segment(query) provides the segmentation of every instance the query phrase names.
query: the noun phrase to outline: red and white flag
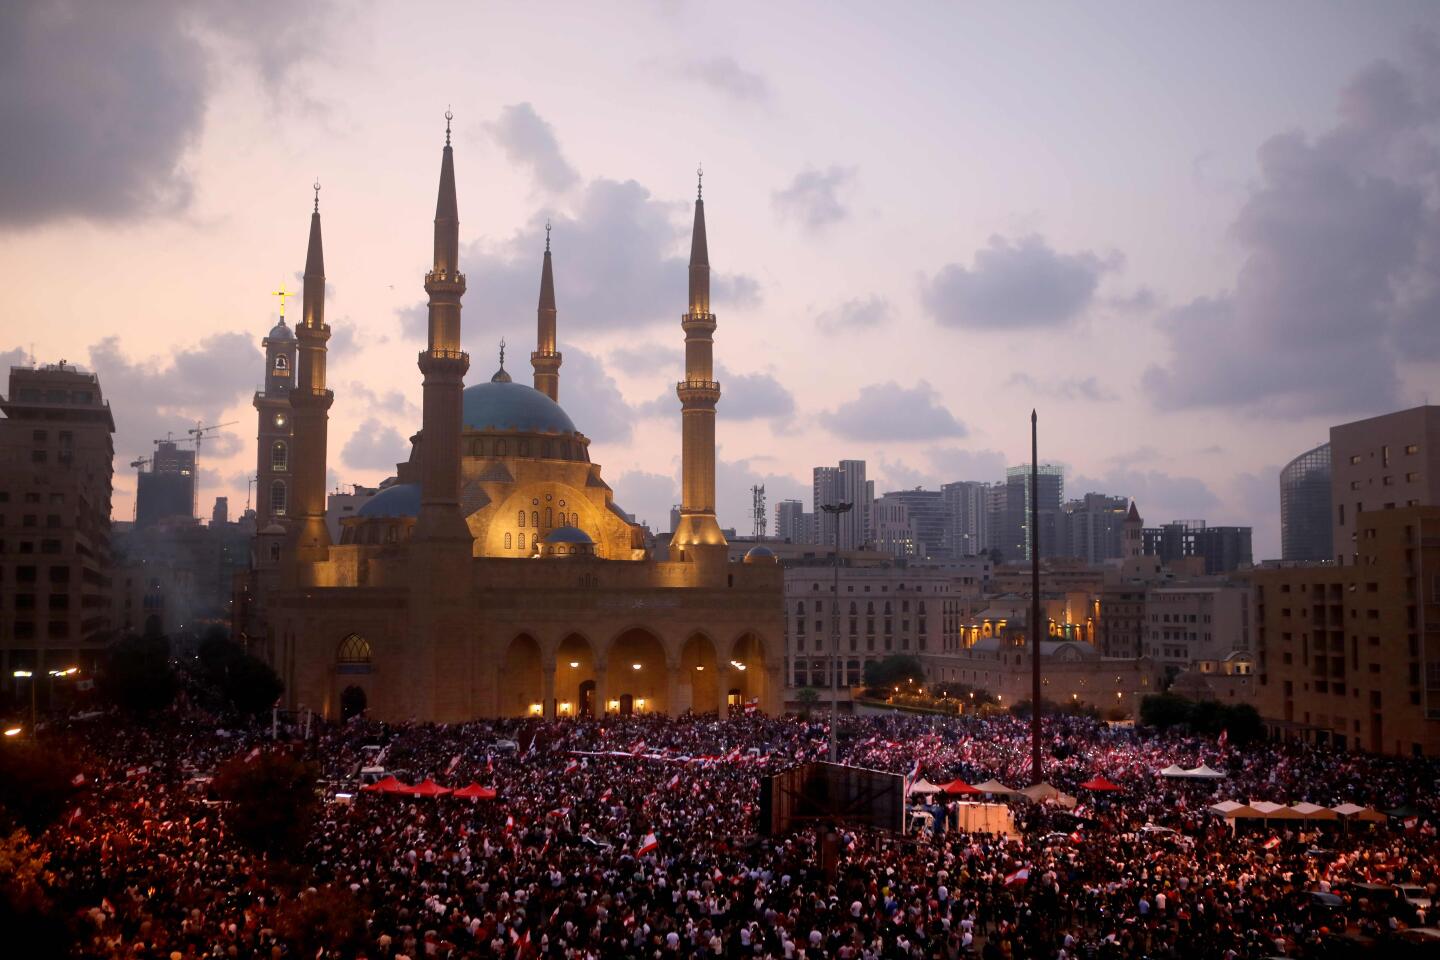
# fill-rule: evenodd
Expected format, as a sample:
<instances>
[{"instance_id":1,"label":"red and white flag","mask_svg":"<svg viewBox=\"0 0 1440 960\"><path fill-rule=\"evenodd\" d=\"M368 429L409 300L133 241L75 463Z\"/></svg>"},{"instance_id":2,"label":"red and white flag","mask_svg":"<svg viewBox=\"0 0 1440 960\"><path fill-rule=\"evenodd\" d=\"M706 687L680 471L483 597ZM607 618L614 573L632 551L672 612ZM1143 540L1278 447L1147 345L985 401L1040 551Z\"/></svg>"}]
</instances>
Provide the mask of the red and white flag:
<instances>
[{"instance_id":1,"label":"red and white flag","mask_svg":"<svg viewBox=\"0 0 1440 960\"><path fill-rule=\"evenodd\" d=\"M1004 883L1006 887L1027 882L1031 873L1028 867L1016 871L1006 876Z\"/></svg>"},{"instance_id":2,"label":"red and white flag","mask_svg":"<svg viewBox=\"0 0 1440 960\"><path fill-rule=\"evenodd\" d=\"M71 779L71 786L78 787L84 784L85 778L83 773L78 773Z\"/></svg>"},{"instance_id":3,"label":"red and white flag","mask_svg":"<svg viewBox=\"0 0 1440 960\"><path fill-rule=\"evenodd\" d=\"M630 745L629 751L633 756L638 756L644 753L646 745L644 740L640 740Z\"/></svg>"},{"instance_id":4,"label":"red and white flag","mask_svg":"<svg viewBox=\"0 0 1440 960\"><path fill-rule=\"evenodd\" d=\"M549 816L559 818L567 816L571 809L567 806L558 808L557 808L549 812Z\"/></svg>"},{"instance_id":5,"label":"red and white flag","mask_svg":"<svg viewBox=\"0 0 1440 960\"><path fill-rule=\"evenodd\" d=\"M728 763L734 763L740 760L742 756L742 752L740 748L736 747L725 756L725 761Z\"/></svg>"},{"instance_id":6,"label":"red and white flag","mask_svg":"<svg viewBox=\"0 0 1440 960\"><path fill-rule=\"evenodd\" d=\"M461 754L455 754L446 769L446 775L447 777L452 774L459 765L462 758Z\"/></svg>"},{"instance_id":7,"label":"red and white flag","mask_svg":"<svg viewBox=\"0 0 1440 960\"><path fill-rule=\"evenodd\" d=\"M1263 849L1270 850L1277 848L1281 842L1279 836L1271 836L1263 845Z\"/></svg>"},{"instance_id":8,"label":"red and white flag","mask_svg":"<svg viewBox=\"0 0 1440 960\"><path fill-rule=\"evenodd\" d=\"M507 815L505 826L505 831L508 832L514 829L516 824L513 815Z\"/></svg>"},{"instance_id":9,"label":"red and white flag","mask_svg":"<svg viewBox=\"0 0 1440 960\"><path fill-rule=\"evenodd\" d=\"M646 834L642 841L640 846L637 851L637 855L641 856L658 851L658 840L655 834L652 832Z\"/></svg>"},{"instance_id":10,"label":"red and white flag","mask_svg":"<svg viewBox=\"0 0 1440 960\"><path fill-rule=\"evenodd\" d=\"M678 773L667 783L667 789L676 789L680 783L680 776Z\"/></svg>"},{"instance_id":11,"label":"red and white flag","mask_svg":"<svg viewBox=\"0 0 1440 960\"><path fill-rule=\"evenodd\" d=\"M577 772L580 768L580 764L578 760L572 759L565 768L564 773L567 775Z\"/></svg>"},{"instance_id":12,"label":"red and white flag","mask_svg":"<svg viewBox=\"0 0 1440 960\"><path fill-rule=\"evenodd\" d=\"M609 800L613 793L612 789L607 787L599 797L599 801L602 802Z\"/></svg>"}]
</instances>

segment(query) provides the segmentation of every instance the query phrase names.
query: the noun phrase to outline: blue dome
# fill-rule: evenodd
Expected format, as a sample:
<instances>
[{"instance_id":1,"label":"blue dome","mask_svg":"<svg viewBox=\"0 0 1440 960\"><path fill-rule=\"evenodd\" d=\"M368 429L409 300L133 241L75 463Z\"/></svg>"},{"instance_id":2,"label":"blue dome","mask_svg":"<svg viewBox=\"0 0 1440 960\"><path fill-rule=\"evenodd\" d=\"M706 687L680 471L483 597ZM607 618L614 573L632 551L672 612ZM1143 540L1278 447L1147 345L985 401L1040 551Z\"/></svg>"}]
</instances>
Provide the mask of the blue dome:
<instances>
[{"instance_id":1,"label":"blue dome","mask_svg":"<svg viewBox=\"0 0 1440 960\"><path fill-rule=\"evenodd\" d=\"M295 340L294 336L290 328L287 326L283 317L281 317L278 323L271 330L268 336L270 340Z\"/></svg>"},{"instance_id":2,"label":"blue dome","mask_svg":"<svg viewBox=\"0 0 1440 960\"><path fill-rule=\"evenodd\" d=\"M581 529L568 525L555 529L545 537L545 542L553 544L593 544L592 538Z\"/></svg>"},{"instance_id":3,"label":"blue dome","mask_svg":"<svg viewBox=\"0 0 1440 960\"><path fill-rule=\"evenodd\" d=\"M773 563L777 561L774 552L766 546L761 545L757 545L750 548L743 557L743 562L747 564L764 563Z\"/></svg>"},{"instance_id":4,"label":"blue dome","mask_svg":"<svg viewBox=\"0 0 1440 960\"><path fill-rule=\"evenodd\" d=\"M466 429L484 431L509 430L535 433L572 434L577 432L573 422L561 407L547 396L528 385L506 381L494 380L466 387L463 392L462 411L463 424Z\"/></svg>"},{"instance_id":5,"label":"blue dome","mask_svg":"<svg viewBox=\"0 0 1440 960\"><path fill-rule=\"evenodd\" d=\"M358 511L358 516L382 518L418 516L421 502L421 489L419 484L395 484L382 490L363 504Z\"/></svg>"}]
</instances>

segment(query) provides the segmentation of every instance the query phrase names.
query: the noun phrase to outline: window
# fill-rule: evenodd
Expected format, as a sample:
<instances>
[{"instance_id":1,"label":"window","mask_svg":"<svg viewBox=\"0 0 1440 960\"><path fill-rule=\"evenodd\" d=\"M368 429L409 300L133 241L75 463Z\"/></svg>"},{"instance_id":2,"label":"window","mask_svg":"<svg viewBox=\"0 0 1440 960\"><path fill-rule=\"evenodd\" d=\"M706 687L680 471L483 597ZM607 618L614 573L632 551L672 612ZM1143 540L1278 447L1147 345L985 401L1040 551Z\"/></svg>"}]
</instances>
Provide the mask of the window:
<instances>
[{"instance_id":1,"label":"window","mask_svg":"<svg viewBox=\"0 0 1440 960\"><path fill-rule=\"evenodd\" d=\"M336 662L340 672L369 672L372 661L371 646L365 638L353 632L341 641L337 649Z\"/></svg>"},{"instance_id":2,"label":"window","mask_svg":"<svg viewBox=\"0 0 1440 960\"><path fill-rule=\"evenodd\" d=\"M504 536L504 549L512 549L512 535L510 532L506 532Z\"/></svg>"},{"instance_id":3,"label":"window","mask_svg":"<svg viewBox=\"0 0 1440 960\"><path fill-rule=\"evenodd\" d=\"M518 535L518 549L522 552L526 550L526 536L523 532Z\"/></svg>"},{"instance_id":4,"label":"window","mask_svg":"<svg viewBox=\"0 0 1440 960\"><path fill-rule=\"evenodd\" d=\"M276 480L271 484L271 513L276 516L286 515L288 506L287 497L287 488L284 481Z\"/></svg>"},{"instance_id":5,"label":"window","mask_svg":"<svg viewBox=\"0 0 1440 960\"><path fill-rule=\"evenodd\" d=\"M1382 445L1381 449L1382 467L1388 467L1390 464L1390 449L1388 445Z\"/></svg>"},{"instance_id":6,"label":"window","mask_svg":"<svg viewBox=\"0 0 1440 960\"><path fill-rule=\"evenodd\" d=\"M1419 472L1407 472L1405 475L1405 480L1411 483L1419 481L1420 477Z\"/></svg>"},{"instance_id":7,"label":"window","mask_svg":"<svg viewBox=\"0 0 1440 960\"><path fill-rule=\"evenodd\" d=\"M1419 449L1418 445L1410 444L1405 446L1405 453L1408 455L1413 455L1418 453Z\"/></svg>"},{"instance_id":8,"label":"window","mask_svg":"<svg viewBox=\"0 0 1440 960\"><path fill-rule=\"evenodd\" d=\"M545 525L548 529L553 526L553 513L551 507L547 506L545 510Z\"/></svg>"},{"instance_id":9,"label":"window","mask_svg":"<svg viewBox=\"0 0 1440 960\"><path fill-rule=\"evenodd\" d=\"M518 511L518 526L523 529L526 525L526 520L527 516L526 512L522 509Z\"/></svg>"},{"instance_id":10,"label":"window","mask_svg":"<svg viewBox=\"0 0 1440 960\"><path fill-rule=\"evenodd\" d=\"M271 467L273 471L283 472L288 470L288 445L283 441L276 441L272 444L271 455Z\"/></svg>"},{"instance_id":11,"label":"window","mask_svg":"<svg viewBox=\"0 0 1440 960\"><path fill-rule=\"evenodd\" d=\"M286 414L282 412L277 412L274 416L273 421L275 428L284 428L288 422Z\"/></svg>"},{"instance_id":12,"label":"window","mask_svg":"<svg viewBox=\"0 0 1440 960\"><path fill-rule=\"evenodd\" d=\"M531 526L535 528L540 528L540 515L537 509L531 512Z\"/></svg>"},{"instance_id":13,"label":"window","mask_svg":"<svg viewBox=\"0 0 1440 960\"><path fill-rule=\"evenodd\" d=\"M286 356L282 354L276 354L274 361L274 370L278 373L282 374L289 370L288 360Z\"/></svg>"}]
</instances>

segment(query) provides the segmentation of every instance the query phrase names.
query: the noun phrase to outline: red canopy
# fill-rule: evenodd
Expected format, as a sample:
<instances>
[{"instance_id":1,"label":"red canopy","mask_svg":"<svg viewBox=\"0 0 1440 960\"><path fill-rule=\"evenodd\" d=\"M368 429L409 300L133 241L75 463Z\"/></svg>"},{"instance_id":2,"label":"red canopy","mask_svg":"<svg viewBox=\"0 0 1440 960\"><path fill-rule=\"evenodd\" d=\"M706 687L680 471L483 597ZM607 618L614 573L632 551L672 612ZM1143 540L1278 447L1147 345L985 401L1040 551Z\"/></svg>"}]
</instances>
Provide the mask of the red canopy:
<instances>
[{"instance_id":1,"label":"red canopy","mask_svg":"<svg viewBox=\"0 0 1440 960\"><path fill-rule=\"evenodd\" d=\"M455 790L452 795L460 798L479 799L495 799L497 795L496 790L481 785L472 781L468 786Z\"/></svg>"},{"instance_id":2,"label":"red canopy","mask_svg":"<svg viewBox=\"0 0 1440 960\"><path fill-rule=\"evenodd\" d=\"M958 795L977 794L981 792L973 786L962 780L957 778L945 784L941 785L942 792L948 795Z\"/></svg>"},{"instance_id":3,"label":"red canopy","mask_svg":"<svg viewBox=\"0 0 1440 960\"><path fill-rule=\"evenodd\" d=\"M402 793L410 791L410 787L402 782L392 775L388 775L377 782L362 787L361 791L379 793Z\"/></svg>"},{"instance_id":4,"label":"red canopy","mask_svg":"<svg viewBox=\"0 0 1440 960\"><path fill-rule=\"evenodd\" d=\"M1096 776L1096 777L1079 785L1081 789L1107 792L1121 790L1120 786L1108 780L1102 776Z\"/></svg>"},{"instance_id":5,"label":"red canopy","mask_svg":"<svg viewBox=\"0 0 1440 960\"><path fill-rule=\"evenodd\" d=\"M431 797L445 795L452 792L451 788L445 787L439 784L431 778L427 779L413 787L409 788L408 792L413 795L418 796L427 796Z\"/></svg>"}]
</instances>

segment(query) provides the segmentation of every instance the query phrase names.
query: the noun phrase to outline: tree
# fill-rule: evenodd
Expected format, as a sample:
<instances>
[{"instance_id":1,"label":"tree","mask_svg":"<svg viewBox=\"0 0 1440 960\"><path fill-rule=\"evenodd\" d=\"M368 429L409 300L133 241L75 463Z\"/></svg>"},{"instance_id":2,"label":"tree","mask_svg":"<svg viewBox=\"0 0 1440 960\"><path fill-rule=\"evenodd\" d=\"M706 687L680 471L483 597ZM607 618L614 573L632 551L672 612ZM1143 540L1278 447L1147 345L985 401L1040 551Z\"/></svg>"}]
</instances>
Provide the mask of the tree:
<instances>
[{"instance_id":1,"label":"tree","mask_svg":"<svg viewBox=\"0 0 1440 960\"><path fill-rule=\"evenodd\" d=\"M201 641L197 651L201 679L216 690L226 706L238 713L252 717L269 710L283 691L283 684L270 665L248 653L230 639L223 629L211 627Z\"/></svg>"},{"instance_id":2,"label":"tree","mask_svg":"<svg viewBox=\"0 0 1440 960\"><path fill-rule=\"evenodd\" d=\"M109 649L99 680L102 692L116 705L133 713L149 713L165 709L172 703L178 688L178 680L170 662L169 640L160 635L147 635L142 637L133 636L122 640Z\"/></svg>"},{"instance_id":3,"label":"tree","mask_svg":"<svg viewBox=\"0 0 1440 960\"><path fill-rule=\"evenodd\" d=\"M1170 694L1155 694L1146 696L1142 699L1140 709L1140 720L1143 725L1150 726L1162 731L1179 724L1189 723L1192 715L1193 703L1185 698Z\"/></svg>"},{"instance_id":4,"label":"tree","mask_svg":"<svg viewBox=\"0 0 1440 960\"><path fill-rule=\"evenodd\" d=\"M253 850L282 857L294 856L301 851L319 809L319 798L316 791L317 775L314 766L284 752L266 752L252 760L241 757L233 759L221 767L215 779L215 791L226 804L224 815L227 827Z\"/></svg>"},{"instance_id":5,"label":"tree","mask_svg":"<svg viewBox=\"0 0 1440 960\"><path fill-rule=\"evenodd\" d=\"M819 700L819 694L817 690L808 686L800 689L795 696L801 707L801 713L805 718L809 717L811 711Z\"/></svg>"},{"instance_id":6,"label":"tree","mask_svg":"<svg viewBox=\"0 0 1440 960\"><path fill-rule=\"evenodd\" d=\"M924 680L924 669L918 658L910 655L890 655L881 660L866 662L864 670L864 679L866 686L876 688L893 686L911 679Z\"/></svg>"},{"instance_id":7,"label":"tree","mask_svg":"<svg viewBox=\"0 0 1440 960\"><path fill-rule=\"evenodd\" d=\"M79 770L73 763L53 751L44 751L30 742L6 742L0 745L0 830L18 825L34 833L41 832L59 817L76 789L73 780Z\"/></svg>"},{"instance_id":8,"label":"tree","mask_svg":"<svg viewBox=\"0 0 1440 960\"><path fill-rule=\"evenodd\" d=\"M4 940L7 951L17 956L64 956L69 954L71 938L62 918L56 914L45 888L55 881L47 866L48 854L42 853L25 830L19 829L0 837L0 930L4 930Z\"/></svg>"}]
</instances>

